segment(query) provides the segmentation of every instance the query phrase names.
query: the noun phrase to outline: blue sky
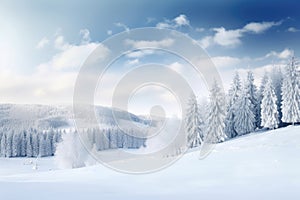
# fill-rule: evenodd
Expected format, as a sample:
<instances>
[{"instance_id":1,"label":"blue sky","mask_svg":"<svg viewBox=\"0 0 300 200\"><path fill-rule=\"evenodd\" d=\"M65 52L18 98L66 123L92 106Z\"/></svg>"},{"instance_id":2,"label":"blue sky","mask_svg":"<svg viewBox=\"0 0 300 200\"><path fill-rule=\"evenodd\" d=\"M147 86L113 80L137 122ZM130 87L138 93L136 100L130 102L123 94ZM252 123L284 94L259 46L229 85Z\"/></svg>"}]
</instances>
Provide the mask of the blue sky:
<instances>
[{"instance_id":1,"label":"blue sky","mask_svg":"<svg viewBox=\"0 0 300 200\"><path fill-rule=\"evenodd\" d=\"M87 56L100 42L117 33L135 28L148 27L162 27L176 30L187 34L199 42L212 58L222 74L225 86L229 84L231 75L234 70L240 70L242 75L246 70L253 69L257 77L262 76L263 71L267 71L274 65L284 65L292 54L299 55L300 17L299 7L300 3L296 1L241 1L237 0L225 1L206 1L186 0L174 1L170 0L156 1L133 0L129 1L116 0L104 1L29 1L1 1L0 12L0 50L1 54L0 69L0 82L1 102L24 103L65 103L70 102L75 78L82 63ZM138 58L127 61L142 63ZM68 62L62 59L70 56Z\"/></svg>"}]
</instances>

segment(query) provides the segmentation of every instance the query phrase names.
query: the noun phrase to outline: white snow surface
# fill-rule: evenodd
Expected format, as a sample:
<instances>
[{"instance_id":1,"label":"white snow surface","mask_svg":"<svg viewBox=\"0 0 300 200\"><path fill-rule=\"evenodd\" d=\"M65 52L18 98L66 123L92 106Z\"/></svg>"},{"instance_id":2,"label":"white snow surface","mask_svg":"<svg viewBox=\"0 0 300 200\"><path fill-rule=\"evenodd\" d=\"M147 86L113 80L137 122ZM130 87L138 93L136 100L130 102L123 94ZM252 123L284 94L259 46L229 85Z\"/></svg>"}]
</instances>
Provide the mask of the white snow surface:
<instances>
[{"instance_id":1,"label":"white snow surface","mask_svg":"<svg viewBox=\"0 0 300 200\"><path fill-rule=\"evenodd\" d=\"M156 173L140 175L123 174L100 165L76 169L58 170L55 166L53 158L41 158L37 160L37 170L33 169L36 160L27 158L0 159L0 199L28 199L32 200L65 199L77 200L96 199L106 200L117 199L127 200L140 199L146 200L161 199L187 199L191 200L208 199L228 199L232 200L269 199L275 200L288 199L300 199L300 126L290 127L269 131L262 131L243 136L217 145L213 152L203 160L198 159L199 152L197 150L188 153L170 167Z\"/></svg>"}]
</instances>

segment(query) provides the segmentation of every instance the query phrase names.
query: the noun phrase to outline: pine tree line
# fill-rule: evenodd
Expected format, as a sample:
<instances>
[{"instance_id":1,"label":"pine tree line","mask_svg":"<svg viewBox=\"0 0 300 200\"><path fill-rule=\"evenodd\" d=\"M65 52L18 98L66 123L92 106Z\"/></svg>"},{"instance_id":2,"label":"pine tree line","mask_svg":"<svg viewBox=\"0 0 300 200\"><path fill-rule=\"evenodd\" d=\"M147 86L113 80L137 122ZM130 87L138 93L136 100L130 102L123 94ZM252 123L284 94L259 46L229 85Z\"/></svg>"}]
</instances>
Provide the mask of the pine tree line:
<instances>
[{"instance_id":1,"label":"pine tree line","mask_svg":"<svg viewBox=\"0 0 300 200\"><path fill-rule=\"evenodd\" d=\"M98 129L94 128L88 129L83 131L83 134L86 134L91 146L97 151L120 148L133 149L137 149L141 147L145 146L146 138L139 135L138 134L136 130L130 129L123 131L116 127L112 127L108 128L104 128Z\"/></svg>"},{"instance_id":2,"label":"pine tree line","mask_svg":"<svg viewBox=\"0 0 300 200\"><path fill-rule=\"evenodd\" d=\"M287 66L282 69L278 67L273 67L272 71L263 75L259 91L254 83L254 77L253 72L249 71L243 84L237 71L227 95L223 94L216 81L210 91L210 96L207 114L205 117L205 128L200 129L196 127L204 127L201 117L198 113L199 106L195 97L192 97L188 105L186 120L186 128L189 144L198 144L196 145L189 145L192 147L200 145L202 141L205 137L210 141L215 143L224 141L228 139L247 134L261 128L273 129L300 122L300 71L298 61L293 56Z\"/></svg>"},{"instance_id":3,"label":"pine tree line","mask_svg":"<svg viewBox=\"0 0 300 200\"><path fill-rule=\"evenodd\" d=\"M41 157L52 156L55 154L56 148L57 143L61 142L61 138L62 134L68 134L72 135L77 134L75 130L68 131L62 130L58 130L40 131L32 128L28 130L17 131L4 129L0 130L0 157ZM126 133L116 128L112 127L113 128L94 129L90 129L84 130L84 134L86 134L91 145L98 151L110 149L121 148L139 148L145 145L146 138L138 137L136 132L132 130L127 130Z\"/></svg>"},{"instance_id":4,"label":"pine tree line","mask_svg":"<svg viewBox=\"0 0 300 200\"><path fill-rule=\"evenodd\" d=\"M43 132L40 132L32 128L28 130L17 131L4 129L0 130L0 157L38 157L53 156L56 149L56 145L60 140L61 131L56 131L52 130Z\"/></svg>"}]
</instances>

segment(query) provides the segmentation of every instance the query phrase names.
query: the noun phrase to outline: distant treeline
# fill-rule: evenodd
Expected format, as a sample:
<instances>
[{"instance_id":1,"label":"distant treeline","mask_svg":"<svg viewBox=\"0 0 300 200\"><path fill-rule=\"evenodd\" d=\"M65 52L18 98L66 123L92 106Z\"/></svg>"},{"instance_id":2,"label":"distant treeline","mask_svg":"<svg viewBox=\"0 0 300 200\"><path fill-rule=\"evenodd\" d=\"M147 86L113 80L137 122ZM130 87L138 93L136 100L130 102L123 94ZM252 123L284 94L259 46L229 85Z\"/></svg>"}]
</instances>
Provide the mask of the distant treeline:
<instances>
[{"instance_id":1,"label":"distant treeline","mask_svg":"<svg viewBox=\"0 0 300 200\"><path fill-rule=\"evenodd\" d=\"M119 148L129 148L137 149L143 146L145 146L146 139L142 137L140 137L141 135L136 130L130 129L125 130L125 132L116 127L111 127L113 128L99 129L89 129L85 130L83 134L86 134L91 145L93 145L95 150L99 151L103 150Z\"/></svg>"},{"instance_id":2,"label":"distant treeline","mask_svg":"<svg viewBox=\"0 0 300 200\"><path fill-rule=\"evenodd\" d=\"M52 156L55 154L56 148L57 143L61 142L63 134L77 134L75 130L57 130L39 131L33 128L27 130L17 131L6 129L0 129L0 157L41 157ZM129 129L125 133L117 128L105 128L101 129L89 129L83 130L82 134L85 134L88 138L88 140L95 150L99 151L103 150L119 148L139 148L146 145L145 144L146 139L138 137L134 135L134 131Z\"/></svg>"},{"instance_id":3,"label":"distant treeline","mask_svg":"<svg viewBox=\"0 0 300 200\"><path fill-rule=\"evenodd\" d=\"M27 130L17 131L5 129L0 130L0 153L1 157L37 157L54 156L56 148L55 150L56 145L61 139L62 130L39 131L35 129L31 128Z\"/></svg>"}]
</instances>

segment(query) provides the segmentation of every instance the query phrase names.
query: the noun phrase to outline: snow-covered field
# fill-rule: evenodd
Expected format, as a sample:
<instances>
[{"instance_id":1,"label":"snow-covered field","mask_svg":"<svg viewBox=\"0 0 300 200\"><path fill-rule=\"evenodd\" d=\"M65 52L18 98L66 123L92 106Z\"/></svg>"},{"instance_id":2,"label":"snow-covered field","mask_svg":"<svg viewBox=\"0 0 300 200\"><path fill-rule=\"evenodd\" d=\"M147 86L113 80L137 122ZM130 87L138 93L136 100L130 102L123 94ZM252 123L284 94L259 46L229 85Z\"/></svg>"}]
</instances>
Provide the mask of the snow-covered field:
<instances>
[{"instance_id":1,"label":"snow-covered field","mask_svg":"<svg viewBox=\"0 0 300 200\"><path fill-rule=\"evenodd\" d=\"M204 160L198 160L198 151L189 153L169 168L152 174L138 175L131 175L118 173L101 165L77 169L57 170L53 158L44 158L37 161L38 169L34 170L35 159L20 158L12 159L0 158L0 199L73 199L99 199L103 200L116 199L152 199L225 199L296 199L300 199L300 126L291 127L265 132L258 132L228 141L217 145L214 151Z\"/></svg>"}]
</instances>

